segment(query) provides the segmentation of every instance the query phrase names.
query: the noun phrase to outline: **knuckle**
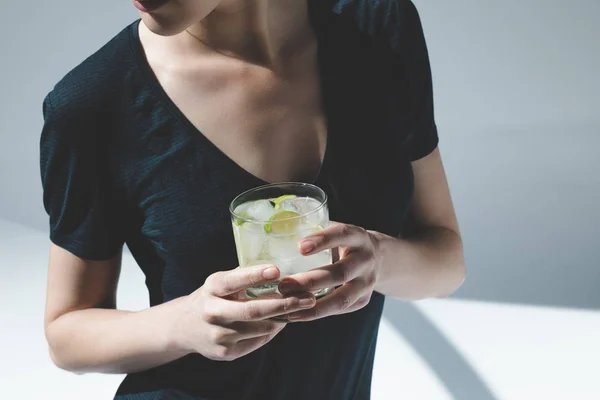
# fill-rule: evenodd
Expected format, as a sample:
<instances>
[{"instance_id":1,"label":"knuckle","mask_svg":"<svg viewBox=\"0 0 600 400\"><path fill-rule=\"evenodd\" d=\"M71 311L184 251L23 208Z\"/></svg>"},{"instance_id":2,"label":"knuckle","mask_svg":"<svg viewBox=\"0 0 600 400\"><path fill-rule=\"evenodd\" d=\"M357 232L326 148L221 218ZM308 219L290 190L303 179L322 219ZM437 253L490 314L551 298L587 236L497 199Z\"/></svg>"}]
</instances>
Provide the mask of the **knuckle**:
<instances>
[{"instance_id":1,"label":"knuckle","mask_svg":"<svg viewBox=\"0 0 600 400\"><path fill-rule=\"evenodd\" d=\"M320 307L318 306L314 306L312 310L312 315L314 319L318 319L322 315L322 311Z\"/></svg>"},{"instance_id":2,"label":"knuckle","mask_svg":"<svg viewBox=\"0 0 600 400\"><path fill-rule=\"evenodd\" d=\"M228 346L220 345L215 347L213 351L213 356L215 360L222 361L231 361L235 359L235 355L233 349Z\"/></svg>"},{"instance_id":3,"label":"knuckle","mask_svg":"<svg viewBox=\"0 0 600 400\"><path fill-rule=\"evenodd\" d=\"M340 269L340 277L344 283L349 281L351 278L351 269L346 265L342 265Z\"/></svg>"},{"instance_id":4,"label":"knuckle","mask_svg":"<svg viewBox=\"0 0 600 400\"><path fill-rule=\"evenodd\" d=\"M237 359L238 357L235 351L231 348L227 347L224 353L223 361L233 361Z\"/></svg>"},{"instance_id":5,"label":"knuckle","mask_svg":"<svg viewBox=\"0 0 600 400\"><path fill-rule=\"evenodd\" d=\"M299 305L299 301L297 298L293 297L287 297L289 298L284 298L280 305L279 310L277 311L281 312L286 313L295 308Z\"/></svg>"},{"instance_id":6,"label":"knuckle","mask_svg":"<svg viewBox=\"0 0 600 400\"><path fill-rule=\"evenodd\" d=\"M332 271L333 278L335 282L340 283L345 283L349 281L351 274L350 275L350 270L346 264L340 263L340 265L336 266Z\"/></svg>"},{"instance_id":7,"label":"knuckle","mask_svg":"<svg viewBox=\"0 0 600 400\"><path fill-rule=\"evenodd\" d=\"M234 275L231 273L227 272L223 272L220 277L221 285L221 289L226 292L230 292L233 290L234 286Z\"/></svg>"},{"instance_id":8,"label":"knuckle","mask_svg":"<svg viewBox=\"0 0 600 400\"><path fill-rule=\"evenodd\" d=\"M350 297L346 295L342 295L339 300L340 304L340 309L342 310L346 310L350 307L352 303Z\"/></svg>"},{"instance_id":9,"label":"knuckle","mask_svg":"<svg viewBox=\"0 0 600 400\"><path fill-rule=\"evenodd\" d=\"M206 283L210 289L218 291L221 289L227 289L228 282L229 278L227 272L220 271L211 275L207 278Z\"/></svg>"},{"instance_id":10,"label":"knuckle","mask_svg":"<svg viewBox=\"0 0 600 400\"><path fill-rule=\"evenodd\" d=\"M363 228L359 226L355 225L349 225L348 228L348 234L352 234L357 235L364 236L365 233L366 235L366 230Z\"/></svg>"},{"instance_id":11,"label":"knuckle","mask_svg":"<svg viewBox=\"0 0 600 400\"><path fill-rule=\"evenodd\" d=\"M305 287L306 291L312 291L316 288L317 282L315 278L310 276L308 277L307 277L305 282L303 286Z\"/></svg>"},{"instance_id":12,"label":"knuckle","mask_svg":"<svg viewBox=\"0 0 600 400\"><path fill-rule=\"evenodd\" d=\"M372 273L368 275L367 280L367 284L369 288L371 288L375 286L376 282L376 274L374 273Z\"/></svg>"},{"instance_id":13,"label":"knuckle","mask_svg":"<svg viewBox=\"0 0 600 400\"><path fill-rule=\"evenodd\" d=\"M203 309L201 314L201 318L205 321L210 324L213 324L217 322L219 318L219 314L215 307L208 307L204 309Z\"/></svg>"},{"instance_id":14,"label":"knuckle","mask_svg":"<svg viewBox=\"0 0 600 400\"><path fill-rule=\"evenodd\" d=\"M263 346L267 344L272 338L271 336L263 336L260 341L260 345Z\"/></svg>"},{"instance_id":15,"label":"knuckle","mask_svg":"<svg viewBox=\"0 0 600 400\"><path fill-rule=\"evenodd\" d=\"M379 260L377 256L374 252L370 252L369 255L368 259L371 266L374 268L379 264Z\"/></svg>"},{"instance_id":16,"label":"knuckle","mask_svg":"<svg viewBox=\"0 0 600 400\"><path fill-rule=\"evenodd\" d=\"M379 243L375 238L373 235L368 232L365 233L368 235L369 243L374 250L378 250L379 248Z\"/></svg>"},{"instance_id":17,"label":"knuckle","mask_svg":"<svg viewBox=\"0 0 600 400\"><path fill-rule=\"evenodd\" d=\"M370 302L371 296L369 295L370 296L366 296L358 300L356 304L359 309L361 309L368 305Z\"/></svg>"},{"instance_id":18,"label":"knuckle","mask_svg":"<svg viewBox=\"0 0 600 400\"><path fill-rule=\"evenodd\" d=\"M352 234L354 230L354 226L349 224L341 224L339 230L340 230L340 234L344 236Z\"/></svg>"},{"instance_id":19,"label":"knuckle","mask_svg":"<svg viewBox=\"0 0 600 400\"><path fill-rule=\"evenodd\" d=\"M226 336L225 332L221 329L220 328L216 328L211 330L208 332L208 338L211 343L219 344L223 344L225 341Z\"/></svg>"},{"instance_id":20,"label":"knuckle","mask_svg":"<svg viewBox=\"0 0 600 400\"><path fill-rule=\"evenodd\" d=\"M259 284L262 280L262 274L261 270L257 269L254 269L250 270L247 276L247 279L250 284L250 286L253 286Z\"/></svg>"},{"instance_id":21,"label":"knuckle","mask_svg":"<svg viewBox=\"0 0 600 400\"><path fill-rule=\"evenodd\" d=\"M243 313L242 318L247 321L256 319L261 316L260 315L260 311L257 306L255 302L256 301L248 301L243 308Z\"/></svg>"},{"instance_id":22,"label":"knuckle","mask_svg":"<svg viewBox=\"0 0 600 400\"><path fill-rule=\"evenodd\" d=\"M366 251L361 251L356 254L357 260L360 264L361 265L361 269L368 268L368 270L372 270L376 268L377 262L376 255L372 252Z\"/></svg>"},{"instance_id":23,"label":"knuckle","mask_svg":"<svg viewBox=\"0 0 600 400\"><path fill-rule=\"evenodd\" d=\"M279 330L280 327L279 324L272 322L268 322L264 327L264 333L265 335L269 335L275 333Z\"/></svg>"},{"instance_id":24,"label":"knuckle","mask_svg":"<svg viewBox=\"0 0 600 400\"><path fill-rule=\"evenodd\" d=\"M205 281L204 286L209 289L211 289L215 287L215 282L217 278L217 274L219 273L215 273L207 277L207 278Z\"/></svg>"}]
</instances>

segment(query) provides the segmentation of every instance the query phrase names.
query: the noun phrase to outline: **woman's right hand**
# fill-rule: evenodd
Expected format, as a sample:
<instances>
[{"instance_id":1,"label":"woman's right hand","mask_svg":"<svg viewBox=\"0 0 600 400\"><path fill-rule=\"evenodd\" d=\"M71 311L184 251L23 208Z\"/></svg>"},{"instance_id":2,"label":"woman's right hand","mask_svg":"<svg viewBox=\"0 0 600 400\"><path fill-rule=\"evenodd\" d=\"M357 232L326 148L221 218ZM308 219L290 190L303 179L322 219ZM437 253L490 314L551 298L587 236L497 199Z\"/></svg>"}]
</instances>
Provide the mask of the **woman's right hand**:
<instances>
[{"instance_id":1,"label":"woman's right hand","mask_svg":"<svg viewBox=\"0 0 600 400\"><path fill-rule=\"evenodd\" d=\"M264 265L237 269L216 273L208 277L204 285L179 303L178 321L174 327L175 344L186 353L199 353L212 360L231 361L248 354L268 343L285 327L286 323L268 319L301 310L312 308L316 302L314 295L307 293L295 294L288 297L272 297L261 299L245 299L244 293L247 288L276 281L279 277L280 271L274 265Z\"/></svg>"}]
</instances>

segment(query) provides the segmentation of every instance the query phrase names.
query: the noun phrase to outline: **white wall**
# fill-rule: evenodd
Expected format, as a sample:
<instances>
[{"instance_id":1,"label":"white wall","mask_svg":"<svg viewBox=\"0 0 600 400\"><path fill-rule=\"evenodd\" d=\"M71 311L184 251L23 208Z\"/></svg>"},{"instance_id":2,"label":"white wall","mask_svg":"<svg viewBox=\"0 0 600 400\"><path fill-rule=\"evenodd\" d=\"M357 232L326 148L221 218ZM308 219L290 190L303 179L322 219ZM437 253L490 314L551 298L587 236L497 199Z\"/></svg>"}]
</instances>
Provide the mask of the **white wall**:
<instances>
[{"instance_id":1,"label":"white wall","mask_svg":"<svg viewBox=\"0 0 600 400\"><path fill-rule=\"evenodd\" d=\"M436 114L440 129L442 148L465 239L469 266L469 282L458 295L469 299L593 308L600 306L600 295L596 287L600 279L600 261L597 250L600 238L600 162L596 154L600 146L600 26L600 2L593 0L562 1L558 0L500 1L458 0L454 1L418 1L431 54L436 100Z\"/></svg>"},{"instance_id":2,"label":"white wall","mask_svg":"<svg viewBox=\"0 0 600 400\"><path fill-rule=\"evenodd\" d=\"M47 219L41 204L41 188L39 168L39 135L42 124L42 100L60 78L136 18L137 14L130 2L123 0L92 4L88 2L72 0L28 2L2 0L0 11L0 106L0 218L10 219L40 229L47 229Z\"/></svg>"}]
</instances>

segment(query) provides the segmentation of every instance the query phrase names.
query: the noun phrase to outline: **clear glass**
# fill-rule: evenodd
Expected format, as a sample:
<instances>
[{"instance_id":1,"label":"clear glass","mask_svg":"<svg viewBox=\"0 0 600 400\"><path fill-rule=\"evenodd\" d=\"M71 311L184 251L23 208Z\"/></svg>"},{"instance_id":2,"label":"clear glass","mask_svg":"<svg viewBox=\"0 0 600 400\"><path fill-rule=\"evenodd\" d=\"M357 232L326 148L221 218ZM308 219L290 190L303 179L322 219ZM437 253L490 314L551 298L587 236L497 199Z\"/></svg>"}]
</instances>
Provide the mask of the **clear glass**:
<instances>
[{"instance_id":1,"label":"clear glass","mask_svg":"<svg viewBox=\"0 0 600 400\"><path fill-rule=\"evenodd\" d=\"M261 186L242 193L233 200L230 206L230 211L239 264L241 268L265 264L273 264L279 267L282 278L333 263L331 249L309 256L302 256L299 250L299 242L307 236L327 228L329 221L329 214L327 204L327 197L323 190L314 185L303 183L279 183ZM251 288L247 290L248 297L259 297L278 293L278 281L272 283ZM315 291L315 297L320 297L330 292L331 288Z\"/></svg>"}]
</instances>

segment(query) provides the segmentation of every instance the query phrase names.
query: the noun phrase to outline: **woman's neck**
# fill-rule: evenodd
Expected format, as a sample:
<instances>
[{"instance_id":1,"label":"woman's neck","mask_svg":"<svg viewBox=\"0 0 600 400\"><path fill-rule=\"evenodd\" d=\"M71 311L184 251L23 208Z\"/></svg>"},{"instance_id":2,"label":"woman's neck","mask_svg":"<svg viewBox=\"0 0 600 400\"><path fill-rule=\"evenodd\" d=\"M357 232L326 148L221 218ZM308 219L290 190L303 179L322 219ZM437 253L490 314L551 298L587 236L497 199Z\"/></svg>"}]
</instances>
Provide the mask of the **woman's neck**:
<instances>
[{"instance_id":1,"label":"woman's neck","mask_svg":"<svg viewBox=\"0 0 600 400\"><path fill-rule=\"evenodd\" d=\"M307 0L222 0L218 7L202 21L188 28L188 33L204 45L216 51L262 65L276 65L280 63L312 37L308 14Z\"/></svg>"}]
</instances>

